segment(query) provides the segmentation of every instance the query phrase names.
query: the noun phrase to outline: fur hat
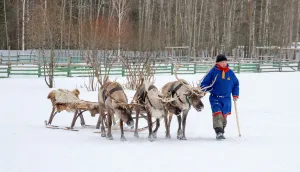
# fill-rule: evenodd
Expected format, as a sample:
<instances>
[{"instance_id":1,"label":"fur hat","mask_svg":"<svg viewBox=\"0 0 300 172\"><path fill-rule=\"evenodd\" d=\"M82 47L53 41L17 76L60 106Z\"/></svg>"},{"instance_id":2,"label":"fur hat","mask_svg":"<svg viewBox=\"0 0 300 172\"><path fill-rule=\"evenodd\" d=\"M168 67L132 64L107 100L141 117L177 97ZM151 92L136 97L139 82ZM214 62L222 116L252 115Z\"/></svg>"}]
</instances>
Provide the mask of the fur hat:
<instances>
[{"instance_id":1,"label":"fur hat","mask_svg":"<svg viewBox=\"0 0 300 172\"><path fill-rule=\"evenodd\" d=\"M227 61L227 59L225 55L221 54L219 54L216 59L216 62Z\"/></svg>"}]
</instances>

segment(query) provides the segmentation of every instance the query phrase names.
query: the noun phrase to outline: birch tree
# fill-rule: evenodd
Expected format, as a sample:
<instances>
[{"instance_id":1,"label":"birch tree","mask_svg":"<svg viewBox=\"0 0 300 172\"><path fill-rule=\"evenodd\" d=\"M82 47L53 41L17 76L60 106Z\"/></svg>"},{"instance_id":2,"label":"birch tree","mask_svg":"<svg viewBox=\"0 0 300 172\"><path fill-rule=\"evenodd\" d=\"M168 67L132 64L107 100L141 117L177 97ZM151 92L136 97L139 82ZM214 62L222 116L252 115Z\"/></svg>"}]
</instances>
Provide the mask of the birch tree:
<instances>
[{"instance_id":1,"label":"birch tree","mask_svg":"<svg viewBox=\"0 0 300 172\"><path fill-rule=\"evenodd\" d=\"M9 45L9 39L8 32L7 19L6 4L6 0L4 0L3 5L4 16L5 26L6 40L6 46L8 49Z\"/></svg>"},{"instance_id":2,"label":"birch tree","mask_svg":"<svg viewBox=\"0 0 300 172\"><path fill-rule=\"evenodd\" d=\"M118 24L117 22L118 31L117 29L118 35L117 33L118 41L118 56L122 55L121 54L121 42L122 36L124 32L124 30L122 30L122 24L124 24L124 20L126 20L128 16L129 7L130 3L130 0L112 0L113 8L113 10L115 10L117 17Z\"/></svg>"}]
</instances>

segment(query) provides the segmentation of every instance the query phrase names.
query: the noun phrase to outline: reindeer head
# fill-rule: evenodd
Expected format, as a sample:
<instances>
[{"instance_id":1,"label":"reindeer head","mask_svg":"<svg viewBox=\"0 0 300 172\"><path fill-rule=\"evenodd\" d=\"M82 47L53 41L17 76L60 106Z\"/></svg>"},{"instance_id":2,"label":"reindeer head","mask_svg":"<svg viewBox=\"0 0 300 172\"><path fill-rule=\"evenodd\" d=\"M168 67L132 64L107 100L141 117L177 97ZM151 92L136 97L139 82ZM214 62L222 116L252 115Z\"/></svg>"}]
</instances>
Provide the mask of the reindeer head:
<instances>
[{"instance_id":1,"label":"reindeer head","mask_svg":"<svg viewBox=\"0 0 300 172\"><path fill-rule=\"evenodd\" d=\"M130 127L134 125L134 121L132 117L132 114L133 104L126 104L128 103L119 102L116 100L112 99L112 103L114 108L115 114L121 119Z\"/></svg>"},{"instance_id":2,"label":"reindeer head","mask_svg":"<svg viewBox=\"0 0 300 172\"><path fill-rule=\"evenodd\" d=\"M134 122L132 116L132 106L134 105L126 103L128 102L128 101L127 97L123 89L119 83L118 83L115 82L110 84L106 91L106 95L110 98L111 101L109 107L114 111L115 115L116 115L129 126L133 126L134 124ZM114 89L116 89L112 92L110 92Z\"/></svg>"},{"instance_id":3,"label":"reindeer head","mask_svg":"<svg viewBox=\"0 0 300 172\"><path fill-rule=\"evenodd\" d=\"M200 111L204 108L204 105L201 99L203 98L204 94L204 92L197 87L188 87L187 91L183 94L185 95L188 102L189 103L199 112Z\"/></svg>"}]
</instances>

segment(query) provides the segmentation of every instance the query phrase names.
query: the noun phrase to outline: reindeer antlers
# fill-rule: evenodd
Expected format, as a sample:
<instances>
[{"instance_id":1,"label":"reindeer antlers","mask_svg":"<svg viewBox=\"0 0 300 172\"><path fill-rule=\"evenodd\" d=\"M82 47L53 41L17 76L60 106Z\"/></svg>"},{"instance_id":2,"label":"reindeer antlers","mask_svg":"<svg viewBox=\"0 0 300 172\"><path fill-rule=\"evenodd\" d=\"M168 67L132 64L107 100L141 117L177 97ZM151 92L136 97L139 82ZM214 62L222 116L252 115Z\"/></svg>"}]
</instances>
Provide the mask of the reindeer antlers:
<instances>
[{"instance_id":1,"label":"reindeer antlers","mask_svg":"<svg viewBox=\"0 0 300 172\"><path fill-rule=\"evenodd\" d=\"M192 90L194 89L192 89L182 82L183 81L179 79L177 75L177 72L180 67L183 67L179 64L177 63L179 62L176 62L172 59L170 58L176 68L174 71L174 74L177 80L180 82L194 94L199 95L199 94L194 91ZM202 79L197 82L197 87L199 87L199 91L203 91L208 88L212 87L213 85L216 81L218 75L217 74L215 78L212 83L212 84L206 87L201 88L200 85L200 84L202 81L207 75L214 66L213 64L212 66L206 73L203 77ZM194 88L194 83L193 86L190 87Z\"/></svg>"},{"instance_id":2,"label":"reindeer antlers","mask_svg":"<svg viewBox=\"0 0 300 172\"><path fill-rule=\"evenodd\" d=\"M175 98L171 97L172 98L163 97L165 98L159 97L155 97L157 98L161 100L162 100L162 102L166 103L171 102L175 100Z\"/></svg>"},{"instance_id":3,"label":"reindeer antlers","mask_svg":"<svg viewBox=\"0 0 300 172\"><path fill-rule=\"evenodd\" d=\"M201 91L203 91L207 89L208 88L212 87L215 82L217 78L218 74L217 74L215 78L211 84L212 85L210 85L206 87L201 88L199 85Z\"/></svg>"},{"instance_id":4,"label":"reindeer antlers","mask_svg":"<svg viewBox=\"0 0 300 172\"><path fill-rule=\"evenodd\" d=\"M173 63L175 67L174 74L176 79L184 86L189 90L191 90L190 86L189 88L184 82L183 84L183 81L178 78L177 73L178 69L183 66L177 63L179 62L176 62L172 59L170 58Z\"/></svg>"}]
</instances>

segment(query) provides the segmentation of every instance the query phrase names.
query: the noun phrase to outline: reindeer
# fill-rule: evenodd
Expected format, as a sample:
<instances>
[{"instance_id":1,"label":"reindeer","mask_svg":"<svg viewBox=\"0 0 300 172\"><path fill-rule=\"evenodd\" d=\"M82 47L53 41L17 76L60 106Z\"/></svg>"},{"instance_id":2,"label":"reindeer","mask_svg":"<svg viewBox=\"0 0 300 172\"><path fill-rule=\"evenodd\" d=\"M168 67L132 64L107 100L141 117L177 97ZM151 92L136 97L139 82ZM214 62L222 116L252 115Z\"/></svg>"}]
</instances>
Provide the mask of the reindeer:
<instances>
[{"instance_id":1,"label":"reindeer","mask_svg":"<svg viewBox=\"0 0 300 172\"><path fill-rule=\"evenodd\" d=\"M172 98L164 98L157 88L154 84L154 80L153 82L146 81L144 82L142 81L137 90L134 96L133 101L137 106L135 106L136 116L136 122L134 136L138 138L139 137L138 132L138 123L139 115L141 111L146 111L147 115L147 119L149 132L148 138L150 141L154 141L157 137L157 130L159 129L160 125L160 119L164 116L168 114L168 111L177 115L181 114L181 110L177 107L172 105L171 102L175 100ZM152 118L153 116L156 120L156 127L153 132L152 130Z\"/></svg>"},{"instance_id":2,"label":"reindeer","mask_svg":"<svg viewBox=\"0 0 300 172\"><path fill-rule=\"evenodd\" d=\"M210 87L214 84L215 80L214 81L210 86L204 88L200 88L199 84L196 84L199 86L193 86L189 84L185 80L177 78L177 71L179 67L175 70L175 76L177 80L178 81L169 82L165 84L162 88L162 94L166 97L174 97L175 99L175 105L179 107L182 111L182 117L179 113L179 115L174 114L177 116L178 124L177 139L182 140L186 140L185 132L187 116L191 108L191 106L198 112L199 112L204 108L204 104L201 100L204 96L204 90ZM171 138L170 133L170 127L173 114L171 113L170 112L169 118L168 120L168 115L165 115L164 122L165 120L166 134L166 138ZM182 129L181 127L182 124Z\"/></svg>"},{"instance_id":3,"label":"reindeer","mask_svg":"<svg viewBox=\"0 0 300 172\"><path fill-rule=\"evenodd\" d=\"M100 112L100 116L102 117L102 119L99 117L99 121L101 119L101 137L105 137L110 140L114 140L113 139L111 132L112 118L114 114L120 119L121 139L121 141L126 141L126 139L124 135L123 125L123 121L130 127L134 125L134 122L132 116L131 116L133 104L128 104L128 100L126 95L122 87L118 82L114 81L105 81L99 90L98 95L98 99ZM104 110L107 111L108 129L107 135L105 132L104 119L103 117L106 115L104 114Z\"/></svg>"}]
</instances>

